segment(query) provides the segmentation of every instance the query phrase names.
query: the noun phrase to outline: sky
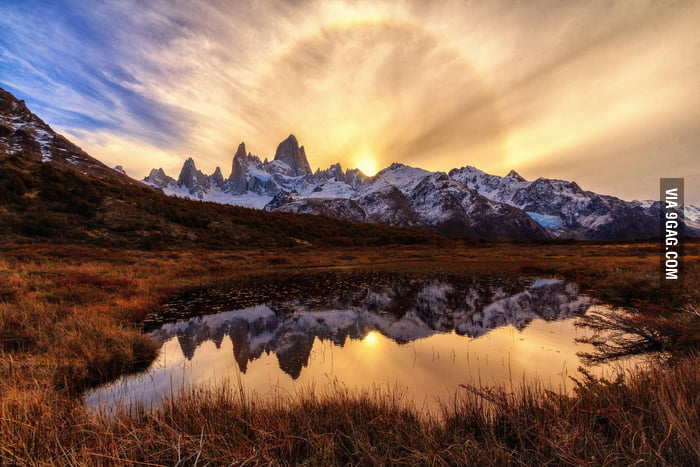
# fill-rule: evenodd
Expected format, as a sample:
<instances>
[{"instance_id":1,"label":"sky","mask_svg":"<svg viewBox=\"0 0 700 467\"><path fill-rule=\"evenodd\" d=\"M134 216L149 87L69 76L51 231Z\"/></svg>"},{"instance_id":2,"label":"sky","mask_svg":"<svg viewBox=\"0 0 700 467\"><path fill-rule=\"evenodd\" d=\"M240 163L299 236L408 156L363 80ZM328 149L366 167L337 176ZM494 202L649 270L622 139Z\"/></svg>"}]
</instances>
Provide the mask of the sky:
<instances>
[{"instance_id":1,"label":"sky","mask_svg":"<svg viewBox=\"0 0 700 467\"><path fill-rule=\"evenodd\" d=\"M554 1L382 0L134 1L0 0L0 86L26 101L30 109L93 156L112 166L121 164L132 177L142 178L155 166L176 177L186 157L194 157L199 168L209 174L219 165L227 177L235 150L242 140L251 153L272 159L277 145L292 132L304 146L312 168L325 168L338 161L346 168L358 167L370 174L395 162L443 172L469 165L500 176L513 169L529 180L542 176L576 181L582 188L627 199L658 199L659 177L685 177L686 201L700 205L700 1Z\"/></svg>"}]
</instances>

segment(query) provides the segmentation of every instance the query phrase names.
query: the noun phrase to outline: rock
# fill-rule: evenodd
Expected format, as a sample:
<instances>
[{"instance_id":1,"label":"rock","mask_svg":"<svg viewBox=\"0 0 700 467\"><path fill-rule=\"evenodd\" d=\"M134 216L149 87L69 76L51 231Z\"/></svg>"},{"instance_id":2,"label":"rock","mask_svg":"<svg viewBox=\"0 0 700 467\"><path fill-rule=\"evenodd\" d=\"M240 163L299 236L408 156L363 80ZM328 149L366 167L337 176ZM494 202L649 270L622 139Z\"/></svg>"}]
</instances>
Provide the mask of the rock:
<instances>
[{"instance_id":1,"label":"rock","mask_svg":"<svg viewBox=\"0 0 700 467\"><path fill-rule=\"evenodd\" d=\"M187 188L189 193L203 200L204 192L212 186L212 180L207 176L197 169L194 161L191 157L186 159L177 181L177 185Z\"/></svg>"},{"instance_id":2,"label":"rock","mask_svg":"<svg viewBox=\"0 0 700 467\"><path fill-rule=\"evenodd\" d=\"M293 173L297 176L309 175L312 174L311 168L307 159L303 145L300 147L295 136L290 134L289 137L278 145L274 159L276 161L278 160L284 162L292 169Z\"/></svg>"}]
</instances>

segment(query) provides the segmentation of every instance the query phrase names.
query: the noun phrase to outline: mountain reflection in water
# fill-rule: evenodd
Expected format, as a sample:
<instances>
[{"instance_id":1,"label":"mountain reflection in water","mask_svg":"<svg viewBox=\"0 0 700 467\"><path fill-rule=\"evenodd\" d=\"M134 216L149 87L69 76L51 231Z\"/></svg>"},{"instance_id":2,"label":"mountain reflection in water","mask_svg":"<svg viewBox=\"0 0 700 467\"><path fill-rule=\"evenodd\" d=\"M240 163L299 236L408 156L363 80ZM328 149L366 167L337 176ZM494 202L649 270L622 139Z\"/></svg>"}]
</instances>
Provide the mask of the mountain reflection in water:
<instances>
[{"instance_id":1,"label":"mountain reflection in water","mask_svg":"<svg viewBox=\"0 0 700 467\"><path fill-rule=\"evenodd\" d=\"M249 363L257 359L264 353L274 353L277 357L280 369L296 380L307 365L315 338L343 347L348 339L362 340L370 331L376 331L398 343L403 344L435 334L452 332L473 338L482 336L495 328L510 324L521 331L534 319L552 320L572 317L585 311L590 304L590 297L578 296L576 285L552 279L540 279L524 290L509 295L500 287L473 286L466 288L443 281L433 281L359 290L324 300L295 300L282 303L270 303L164 325L150 334L157 343L162 344L176 336L184 356L190 361L203 342L212 341L219 349L225 336L229 336L233 344L234 357L241 372L245 373Z\"/></svg>"},{"instance_id":2,"label":"mountain reflection in water","mask_svg":"<svg viewBox=\"0 0 700 467\"><path fill-rule=\"evenodd\" d=\"M162 325L148 334L162 347L160 355L147 371L122 378L87 394L87 405L139 402L151 405L188 387L228 382L260 395L278 390L291 394L302 388L327 383L339 383L348 389L369 390L373 387L398 388L415 404L436 408L435 397L448 398L462 384L519 384L532 377L565 391L573 386L567 375L581 364L575 352L593 349L574 340L584 332L576 328L574 318L593 306L590 298L578 295L576 285L553 279L497 281L477 281L458 277L424 280L403 278L374 285L319 287L327 292L322 296L274 301L265 299L241 309L194 317ZM219 303L213 309L226 309L227 304Z\"/></svg>"}]
</instances>

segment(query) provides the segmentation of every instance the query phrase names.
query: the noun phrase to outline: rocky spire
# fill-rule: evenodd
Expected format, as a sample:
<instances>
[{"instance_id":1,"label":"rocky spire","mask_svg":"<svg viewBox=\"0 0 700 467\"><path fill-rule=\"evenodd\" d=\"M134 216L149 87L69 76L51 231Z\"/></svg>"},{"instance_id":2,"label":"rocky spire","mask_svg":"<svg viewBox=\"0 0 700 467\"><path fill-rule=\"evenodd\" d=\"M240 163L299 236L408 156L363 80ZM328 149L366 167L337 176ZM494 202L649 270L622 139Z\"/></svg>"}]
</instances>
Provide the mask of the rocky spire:
<instances>
[{"instance_id":1,"label":"rocky spire","mask_svg":"<svg viewBox=\"0 0 700 467\"><path fill-rule=\"evenodd\" d=\"M190 157L185 162L178 178L177 184L182 187L186 187L191 194L198 194L201 199L203 194L202 191L209 188L209 178L196 168L194 160Z\"/></svg>"},{"instance_id":2,"label":"rocky spire","mask_svg":"<svg viewBox=\"0 0 700 467\"><path fill-rule=\"evenodd\" d=\"M303 146L300 147L296 138L294 135L290 135L287 139L280 143L277 148L274 160L279 160L286 163L292 170L296 176L311 174L312 172Z\"/></svg>"},{"instance_id":3,"label":"rocky spire","mask_svg":"<svg viewBox=\"0 0 700 467\"><path fill-rule=\"evenodd\" d=\"M222 173L220 167L217 166L214 172L210 177L219 188L223 191L225 190L225 181Z\"/></svg>"},{"instance_id":4,"label":"rocky spire","mask_svg":"<svg viewBox=\"0 0 700 467\"><path fill-rule=\"evenodd\" d=\"M175 180L167 175L162 168L157 169L153 168L147 177L144 178L144 181L148 184L156 187L161 189L172 183L174 184Z\"/></svg>"},{"instance_id":5,"label":"rocky spire","mask_svg":"<svg viewBox=\"0 0 700 467\"><path fill-rule=\"evenodd\" d=\"M190 157L186 159L181 170L177 181L178 185L183 186L187 186L189 189L195 179L196 181L196 174L197 170L193 158Z\"/></svg>"},{"instance_id":6,"label":"rocky spire","mask_svg":"<svg viewBox=\"0 0 700 467\"><path fill-rule=\"evenodd\" d=\"M232 165L232 171L228 180L230 189L232 194L243 194L247 192L247 184L246 177L248 169L248 157L246 154L246 149L243 141L239 145L234 157Z\"/></svg>"},{"instance_id":7,"label":"rocky spire","mask_svg":"<svg viewBox=\"0 0 700 467\"><path fill-rule=\"evenodd\" d=\"M342 169L342 167L340 163L336 163L332 165L331 164L330 168L332 175L339 181L345 181L345 175Z\"/></svg>"}]
</instances>

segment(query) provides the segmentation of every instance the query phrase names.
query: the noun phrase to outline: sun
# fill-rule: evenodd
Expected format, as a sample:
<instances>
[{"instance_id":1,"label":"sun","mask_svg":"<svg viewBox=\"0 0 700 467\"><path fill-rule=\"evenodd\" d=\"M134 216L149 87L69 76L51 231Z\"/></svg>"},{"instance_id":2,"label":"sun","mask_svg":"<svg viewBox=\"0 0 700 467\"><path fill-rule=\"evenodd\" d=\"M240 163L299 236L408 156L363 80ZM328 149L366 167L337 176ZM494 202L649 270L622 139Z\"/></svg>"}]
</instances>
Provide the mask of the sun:
<instances>
[{"instance_id":1,"label":"sun","mask_svg":"<svg viewBox=\"0 0 700 467\"><path fill-rule=\"evenodd\" d=\"M376 160L372 157L370 155L364 154L358 160L356 168L366 175L371 176L375 175L378 170Z\"/></svg>"}]
</instances>

